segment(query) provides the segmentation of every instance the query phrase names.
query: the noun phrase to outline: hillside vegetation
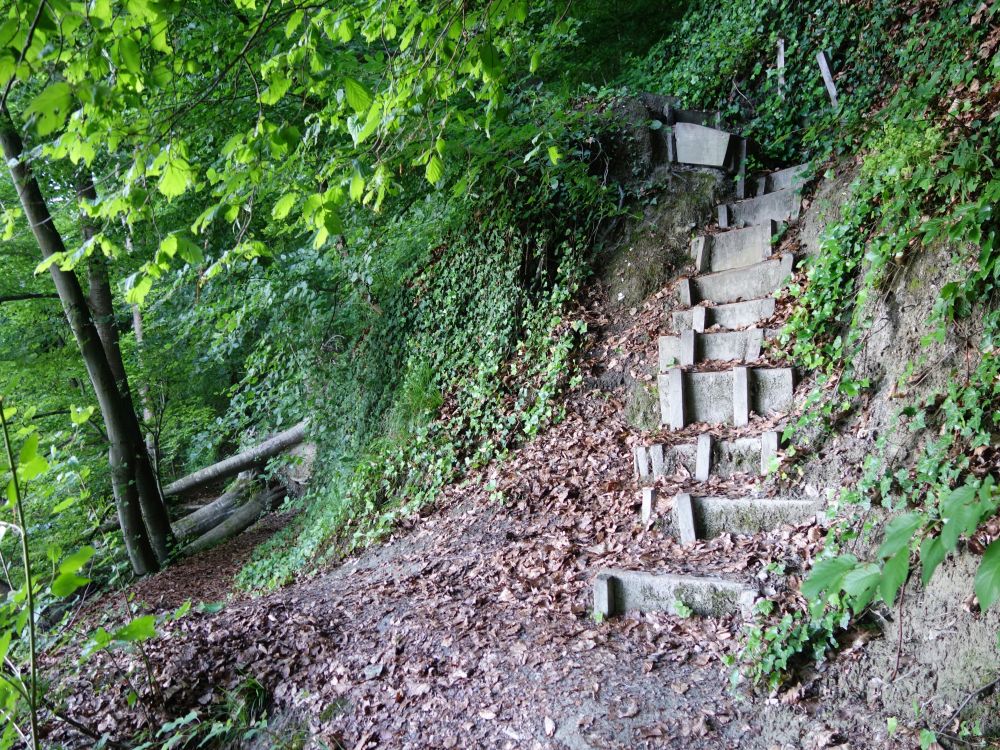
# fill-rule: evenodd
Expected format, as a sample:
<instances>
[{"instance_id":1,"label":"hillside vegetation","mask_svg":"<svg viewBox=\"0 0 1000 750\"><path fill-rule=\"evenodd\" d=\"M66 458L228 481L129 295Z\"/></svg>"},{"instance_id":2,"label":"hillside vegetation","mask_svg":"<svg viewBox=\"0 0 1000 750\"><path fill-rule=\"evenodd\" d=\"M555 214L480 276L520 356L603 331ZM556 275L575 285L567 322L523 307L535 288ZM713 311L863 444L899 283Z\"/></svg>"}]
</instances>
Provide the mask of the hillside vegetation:
<instances>
[{"instance_id":1,"label":"hillside vegetation","mask_svg":"<svg viewBox=\"0 0 1000 750\"><path fill-rule=\"evenodd\" d=\"M645 149L651 123L642 96L667 94L689 109L714 110L755 144L750 171L810 162L809 215L819 235L793 225L781 241L813 246L804 270L779 297L787 319L769 354L810 372L783 433L788 445L768 480L783 489L815 484L829 500L828 531L808 547L809 570L757 604L752 623L718 626L671 619L671 646L656 646L642 667L702 628L740 645L715 655L725 679L697 688L721 697L728 684L752 701L801 694L809 670L889 625L951 559L968 566L952 594L979 623L994 623L1000 598L1000 490L996 485L1000 400L1000 251L994 207L1000 199L1000 7L992 2L542 2L380 2L42 0L7 4L0 11L0 134L10 177L0 182L3 272L0 276L0 393L7 491L0 533L0 705L5 717L0 747L117 747L276 746L265 717L279 705L311 741L365 745L367 728L347 702L287 704L261 675L213 698L212 663L190 666L190 685L174 684L174 644L233 642L232 651L315 636L326 650L302 664L301 694L327 697L326 659L346 659L371 682L384 668L315 630L333 596L358 607L357 639L374 651L385 620L342 580L350 558L373 591L387 586L378 555L393 572L392 609L445 627L406 601L424 590L405 575L423 550L476 571L489 592L463 616L493 615L519 562L476 514L495 502L498 523L526 560L542 552L565 591L531 601L553 613L548 626L520 608L526 640L557 662L548 640L586 644L621 683L604 650L619 642L582 612L586 556L612 554L622 521L592 515L632 512L621 461L643 428L643 364L628 358L653 340L665 284L688 260L659 250L688 232L730 184L674 180ZM890 720L885 738L853 737L851 746L987 746L1000 730L987 708L996 682L967 684L968 702ZM244 535L237 557L186 557L178 520L227 490L238 495L282 512ZM235 484L164 496L168 484L304 421L309 451L263 462ZM217 595L242 604L230 620L215 602L178 601L173 569L212 579L215 567L228 575ZM558 557L543 511L590 536L577 565ZM601 488L597 501L578 486L560 497L571 505L538 505L563 472ZM126 662L110 671L107 706L86 678L88 659ZM976 667L998 679L1000 643L994 636ZM772 537L740 542L749 560L788 541ZM829 57L838 97L834 106L816 64L817 51ZM438 668L424 664L408 684L406 701L421 699L423 681ZM546 713L534 740L569 742ZM290 613L278 632L262 624L271 606ZM399 541L426 518L431 541ZM533 681L524 656L510 689ZM309 455L305 491L289 483ZM446 573L429 569L427 587L446 588ZM411 704L393 718L402 744ZM641 561L665 552L643 536ZM476 586L462 578L463 603L476 602ZM287 679L289 670L268 662L267 679ZM619 359L634 369L608 386ZM491 621L488 640L515 639ZM406 741L430 747L426 726ZM487 682L476 666L448 667ZM587 440L594 459L570 458Z\"/></svg>"}]
</instances>

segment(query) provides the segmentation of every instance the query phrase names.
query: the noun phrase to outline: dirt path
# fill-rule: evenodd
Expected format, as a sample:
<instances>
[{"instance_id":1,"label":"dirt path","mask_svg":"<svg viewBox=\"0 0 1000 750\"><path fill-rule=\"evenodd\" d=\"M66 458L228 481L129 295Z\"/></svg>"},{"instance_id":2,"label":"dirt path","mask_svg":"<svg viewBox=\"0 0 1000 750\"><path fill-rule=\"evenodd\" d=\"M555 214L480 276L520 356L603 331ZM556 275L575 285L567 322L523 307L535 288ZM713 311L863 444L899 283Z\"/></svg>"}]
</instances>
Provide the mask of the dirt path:
<instances>
[{"instance_id":1,"label":"dirt path","mask_svg":"<svg viewBox=\"0 0 1000 750\"><path fill-rule=\"evenodd\" d=\"M767 564L777 562L794 571L820 538L815 527L787 529L753 539L725 536L684 549L661 532L640 525L630 446L637 437L622 421L623 408L612 392L586 388L567 402L567 418L498 466L446 491L435 507L412 519L388 541L322 574L260 598L230 601L220 612L196 612L161 626L162 636L147 647L169 717L196 709L207 713L251 678L260 684L289 738L297 728L331 747L368 748L614 748L833 747L840 737L810 716L805 704L781 708L778 721L728 692L730 669L721 660L736 653L741 622L649 614L597 624L591 616L591 584L595 571L608 566L680 572L709 571L763 580ZM133 684L144 684L137 660L101 655L67 686L67 710L73 716L122 736L163 718L127 708L120 669L131 671ZM168 611L187 598L220 600L252 537L244 537L168 570L137 587L137 595L155 611ZM636 367L645 354L641 326L595 348L586 370L594 377L607 368L609 349L619 351L617 367Z\"/></svg>"}]
</instances>

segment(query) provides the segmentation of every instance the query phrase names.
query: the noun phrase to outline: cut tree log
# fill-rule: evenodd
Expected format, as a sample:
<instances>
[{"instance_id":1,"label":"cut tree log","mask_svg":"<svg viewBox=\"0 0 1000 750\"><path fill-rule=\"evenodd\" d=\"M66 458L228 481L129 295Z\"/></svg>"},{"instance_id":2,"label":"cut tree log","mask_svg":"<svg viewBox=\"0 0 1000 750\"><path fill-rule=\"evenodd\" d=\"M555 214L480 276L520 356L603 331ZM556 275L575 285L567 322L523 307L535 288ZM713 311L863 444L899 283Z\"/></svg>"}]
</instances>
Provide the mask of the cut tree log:
<instances>
[{"instance_id":1,"label":"cut tree log","mask_svg":"<svg viewBox=\"0 0 1000 750\"><path fill-rule=\"evenodd\" d=\"M283 487L271 489L266 488L257 493L224 521L200 536L181 550L181 556L189 556L205 550L240 533L250 527L284 495L286 491Z\"/></svg>"},{"instance_id":2,"label":"cut tree log","mask_svg":"<svg viewBox=\"0 0 1000 750\"><path fill-rule=\"evenodd\" d=\"M165 496L176 495L237 474L245 470L262 466L267 460L284 451L301 443L305 436L307 422L303 421L284 431L243 452L208 467L203 468L164 487L163 492Z\"/></svg>"},{"instance_id":3,"label":"cut tree log","mask_svg":"<svg viewBox=\"0 0 1000 750\"><path fill-rule=\"evenodd\" d=\"M254 484L251 480L239 479L227 488L226 492L215 500L193 512L179 519L172 524L175 536L179 539L186 539L200 536L226 520L237 511L242 503L247 499L254 489Z\"/></svg>"}]
</instances>

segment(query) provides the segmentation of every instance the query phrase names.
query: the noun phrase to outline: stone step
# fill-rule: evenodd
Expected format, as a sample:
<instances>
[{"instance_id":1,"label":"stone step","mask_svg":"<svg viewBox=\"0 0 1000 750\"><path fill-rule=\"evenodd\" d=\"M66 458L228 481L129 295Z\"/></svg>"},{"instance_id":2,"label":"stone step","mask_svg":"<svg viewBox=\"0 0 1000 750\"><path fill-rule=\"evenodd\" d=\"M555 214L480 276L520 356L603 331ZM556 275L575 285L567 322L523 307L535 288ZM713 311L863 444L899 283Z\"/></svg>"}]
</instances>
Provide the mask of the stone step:
<instances>
[{"instance_id":1,"label":"stone step","mask_svg":"<svg viewBox=\"0 0 1000 750\"><path fill-rule=\"evenodd\" d=\"M633 453L635 474L640 482L655 481L658 477L675 475L682 467L698 481L707 481L710 475L725 479L737 474L769 474L772 458L776 456L780 442L780 434L775 431L768 431L757 437L738 438L731 440L716 440L706 433L699 436L697 443L687 443L669 446L659 444L635 446Z\"/></svg>"},{"instance_id":2,"label":"stone step","mask_svg":"<svg viewBox=\"0 0 1000 750\"><path fill-rule=\"evenodd\" d=\"M681 280L678 284L678 303L684 307L690 307L704 301L721 304L767 297L780 288L782 284L791 274L794 268L794 255L787 253L778 258L761 262L753 265Z\"/></svg>"},{"instance_id":3,"label":"stone step","mask_svg":"<svg viewBox=\"0 0 1000 750\"><path fill-rule=\"evenodd\" d=\"M718 223L721 228L740 227L750 226L764 223L768 221L785 222L797 220L801 209L801 197L798 188L786 188L752 198L718 206Z\"/></svg>"},{"instance_id":4,"label":"stone step","mask_svg":"<svg viewBox=\"0 0 1000 750\"><path fill-rule=\"evenodd\" d=\"M701 539L710 539L725 533L749 535L772 530L786 524L800 524L812 520L823 510L824 504L821 500L810 500L779 498L747 498L699 497L681 493L675 497L673 514L675 527L682 543L689 543Z\"/></svg>"},{"instance_id":5,"label":"stone step","mask_svg":"<svg viewBox=\"0 0 1000 750\"><path fill-rule=\"evenodd\" d=\"M673 329L678 331L693 330L701 332L714 326L730 329L742 328L753 325L774 315L775 301L773 296L708 307L699 306L684 310L672 311L672 321Z\"/></svg>"},{"instance_id":6,"label":"stone step","mask_svg":"<svg viewBox=\"0 0 1000 750\"><path fill-rule=\"evenodd\" d=\"M760 196L765 194L791 188L800 189L806 182L811 166L808 162L766 174L756 176L756 195Z\"/></svg>"},{"instance_id":7,"label":"stone step","mask_svg":"<svg viewBox=\"0 0 1000 750\"><path fill-rule=\"evenodd\" d=\"M722 271L749 266L769 259L772 255L773 237L778 233L778 223L771 221L743 229L735 229L715 235L696 237L691 244L691 255L694 260L697 274Z\"/></svg>"},{"instance_id":8,"label":"stone step","mask_svg":"<svg viewBox=\"0 0 1000 750\"><path fill-rule=\"evenodd\" d=\"M668 161L675 163L716 168L734 171L741 166L743 140L726 131L687 122L678 122L673 125L667 140Z\"/></svg>"},{"instance_id":9,"label":"stone step","mask_svg":"<svg viewBox=\"0 0 1000 750\"><path fill-rule=\"evenodd\" d=\"M701 333L690 330L683 331L680 336L662 336L658 338L659 368L662 373L674 366L689 366L709 360L751 362L760 358L764 340L775 337L780 329L761 329L752 327L744 330L707 333Z\"/></svg>"},{"instance_id":10,"label":"stone step","mask_svg":"<svg viewBox=\"0 0 1000 750\"><path fill-rule=\"evenodd\" d=\"M618 570L603 570L598 573L594 582L594 611L596 615L611 617L631 611L649 612L662 611L678 614L677 605L681 604L701 616L719 617L736 613L749 618L760 590L744 583L717 578Z\"/></svg>"},{"instance_id":11,"label":"stone step","mask_svg":"<svg viewBox=\"0 0 1000 750\"><path fill-rule=\"evenodd\" d=\"M750 413L765 415L790 411L793 403L794 378L791 368L758 368L736 367L729 371L713 372L685 372L678 367L658 376L658 388L662 424L675 430L694 422L743 426L748 425Z\"/></svg>"}]
</instances>

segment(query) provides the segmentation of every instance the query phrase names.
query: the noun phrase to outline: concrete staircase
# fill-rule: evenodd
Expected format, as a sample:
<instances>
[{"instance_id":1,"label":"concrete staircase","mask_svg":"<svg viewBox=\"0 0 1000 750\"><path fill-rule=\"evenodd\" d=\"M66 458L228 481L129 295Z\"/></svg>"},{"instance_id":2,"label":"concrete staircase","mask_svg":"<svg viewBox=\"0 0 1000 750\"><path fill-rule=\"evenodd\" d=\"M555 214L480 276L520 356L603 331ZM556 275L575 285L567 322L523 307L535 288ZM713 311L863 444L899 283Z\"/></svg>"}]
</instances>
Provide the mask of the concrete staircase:
<instances>
[{"instance_id":1,"label":"concrete staircase","mask_svg":"<svg viewBox=\"0 0 1000 750\"><path fill-rule=\"evenodd\" d=\"M696 275L678 281L675 307L669 313L674 334L660 337L658 386L662 428L669 432L694 427L699 431L694 443L640 445L635 450L634 469L641 486L684 471L691 477L689 489L673 497L671 514L658 518L658 492L652 485L643 487L642 522L648 525L658 524L677 535L683 545L727 533L753 535L787 524L806 523L824 509L818 499L758 497L718 497L700 488L713 477L726 478L766 474L780 447L779 433L769 428L754 435L744 435L754 415L777 418L791 410L796 377L791 368L770 368L760 361L765 342L777 332L764 324L775 312L774 296L794 270L793 254L774 255L775 239L786 223L798 219L808 164L755 176L752 197L748 197L745 170L747 142L738 136L709 126L710 113L670 112L668 106L668 154L675 163L723 170L737 177L736 200L718 206L719 233L706 233L692 240L690 251ZM594 578L594 609L600 615L611 616L631 610L673 610L678 601L700 615L748 614L758 593L751 584L714 577L686 576L606 569ZM733 428L745 428L739 436L715 439Z\"/></svg>"}]
</instances>

